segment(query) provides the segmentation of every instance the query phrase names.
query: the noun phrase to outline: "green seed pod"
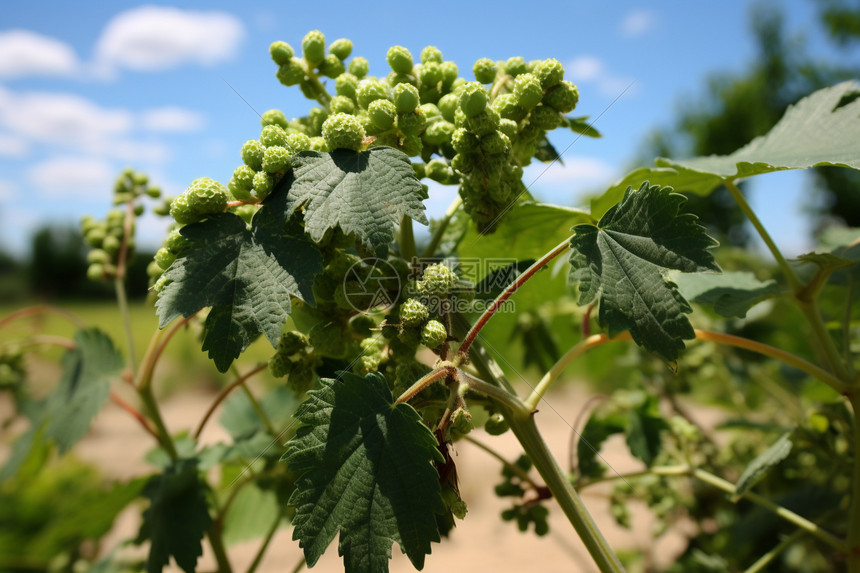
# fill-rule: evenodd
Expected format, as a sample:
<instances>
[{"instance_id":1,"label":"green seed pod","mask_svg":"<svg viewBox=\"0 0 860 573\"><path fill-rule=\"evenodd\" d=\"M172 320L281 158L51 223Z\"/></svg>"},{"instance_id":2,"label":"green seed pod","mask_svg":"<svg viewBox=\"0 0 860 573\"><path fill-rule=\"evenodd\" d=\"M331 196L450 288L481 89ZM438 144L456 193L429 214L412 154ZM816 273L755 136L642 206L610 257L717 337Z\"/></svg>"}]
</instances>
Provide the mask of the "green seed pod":
<instances>
[{"instance_id":1,"label":"green seed pod","mask_svg":"<svg viewBox=\"0 0 860 573\"><path fill-rule=\"evenodd\" d=\"M164 271L158 264L154 259L147 264L146 270L147 276L151 279L156 279L162 275Z\"/></svg>"},{"instance_id":2,"label":"green seed pod","mask_svg":"<svg viewBox=\"0 0 860 573\"><path fill-rule=\"evenodd\" d=\"M303 133L292 133L287 136L287 147L295 153L311 149L311 138Z\"/></svg>"},{"instance_id":3,"label":"green seed pod","mask_svg":"<svg viewBox=\"0 0 860 573\"><path fill-rule=\"evenodd\" d=\"M179 229L173 229L167 236L164 242L164 247L174 253L178 254L189 244L189 239L180 234Z\"/></svg>"},{"instance_id":4,"label":"green seed pod","mask_svg":"<svg viewBox=\"0 0 860 573\"><path fill-rule=\"evenodd\" d=\"M399 312L399 317L401 324L405 327L416 327L421 325L426 321L429 316L429 310L419 299L411 298L405 301L401 306Z\"/></svg>"},{"instance_id":5,"label":"green seed pod","mask_svg":"<svg viewBox=\"0 0 860 573\"><path fill-rule=\"evenodd\" d=\"M453 123L456 110L459 109L459 96L452 93L444 95L440 98L437 105L444 119Z\"/></svg>"},{"instance_id":6,"label":"green seed pod","mask_svg":"<svg viewBox=\"0 0 860 573\"><path fill-rule=\"evenodd\" d=\"M443 56L441 51L437 47L428 45L422 49L420 56L421 64L435 63L440 64L443 62Z\"/></svg>"},{"instance_id":7,"label":"green seed pod","mask_svg":"<svg viewBox=\"0 0 860 573\"><path fill-rule=\"evenodd\" d=\"M446 161L438 159L433 159L426 164L425 171L427 177L437 182L444 183L453 175L451 170Z\"/></svg>"},{"instance_id":8,"label":"green seed pod","mask_svg":"<svg viewBox=\"0 0 860 573\"><path fill-rule=\"evenodd\" d=\"M323 125L322 130L322 135L326 142L327 147L332 150L341 148L356 151L360 149L365 136L364 131L359 121L353 116L342 113L338 113L327 119Z\"/></svg>"},{"instance_id":9,"label":"green seed pod","mask_svg":"<svg viewBox=\"0 0 860 573\"><path fill-rule=\"evenodd\" d=\"M491 108L486 108L485 112L474 116L467 119L467 128L480 137L496 131L498 127L501 118L497 112Z\"/></svg>"},{"instance_id":10,"label":"green seed pod","mask_svg":"<svg viewBox=\"0 0 860 573\"><path fill-rule=\"evenodd\" d=\"M442 73L442 86L443 92L448 91L452 88L459 75L459 70L457 66L454 62L448 61L440 63L440 69Z\"/></svg>"},{"instance_id":11,"label":"green seed pod","mask_svg":"<svg viewBox=\"0 0 860 573\"><path fill-rule=\"evenodd\" d=\"M418 89L411 85L405 83L401 83L394 86L392 90L392 99L398 112L411 112L417 108L419 103L419 98Z\"/></svg>"},{"instance_id":12,"label":"green seed pod","mask_svg":"<svg viewBox=\"0 0 860 573\"><path fill-rule=\"evenodd\" d=\"M277 146L282 146L285 144L287 135L285 130L281 127L276 125L267 125L261 130L261 134L259 140L264 147ZM262 157L264 152L259 152L260 169L262 166ZM246 164L258 171L259 169L246 161Z\"/></svg>"},{"instance_id":13,"label":"green seed pod","mask_svg":"<svg viewBox=\"0 0 860 573\"><path fill-rule=\"evenodd\" d=\"M387 99L387 89L377 80L370 77L359 82L356 92L358 103L362 108L367 109L372 102L381 99Z\"/></svg>"},{"instance_id":14,"label":"green seed pod","mask_svg":"<svg viewBox=\"0 0 860 573\"><path fill-rule=\"evenodd\" d=\"M348 70L349 73L360 79L367 75L369 68L369 64L368 60L362 57L358 56L351 60Z\"/></svg>"},{"instance_id":15,"label":"green seed pod","mask_svg":"<svg viewBox=\"0 0 860 573\"><path fill-rule=\"evenodd\" d=\"M421 342L429 348L434 349L444 343L447 338L447 333L443 324L436 320L430 320L423 328L421 334Z\"/></svg>"},{"instance_id":16,"label":"green seed pod","mask_svg":"<svg viewBox=\"0 0 860 573\"><path fill-rule=\"evenodd\" d=\"M467 117L475 116L483 112L487 108L488 98L486 90L479 83L467 83L464 87L460 94L459 105Z\"/></svg>"},{"instance_id":17,"label":"green seed pod","mask_svg":"<svg viewBox=\"0 0 860 573\"><path fill-rule=\"evenodd\" d=\"M437 118L441 119L441 112L435 104L431 103L425 103L418 106L421 110L428 122L432 119Z\"/></svg>"},{"instance_id":18,"label":"green seed pod","mask_svg":"<svg viewBox=\"0 0 860 573\"><path fill-rule=\"evenodd\" d=\"M392 72L385 78L385 82L392 88L400 84L405 84L414 85L416 82L414 77L410 75Z\"/></svg>"},{"instance_id":19,"label":"green seed pod","mask_svg":"<svg viewBox=\"0 0 860 573\"><path fill-rule=\"evenodd\" d=\"M402 113L399 113L397 119L397 125L401 132L402 132L408 136L416 136L422 132L426 124L426 119L423 113L420 109L415 109L414 111Z\"/></svg>"},{"instance_id":20,"label":"green seed pod","mask_svg":"<svg viewBox=\"0 0 860 573\"><path fill-rule=\"evenodd\" d=\"M114 235L107 235L104 239L102 243L102 249L110 255L112 256L117 254L121 248L121 239Z\"/></svg>"},{"instance_id":21,"label":"green seed pod","mask_svg":"<svg viewBox=\"0 0 860 573\"><path fill-rule=\"evenodd\" d=\"M325 59L325 37L323 33L318 30L314 30L306 34L302 41L302 51L304 59L310 64L316 66Z\"/></svg>"},{"instance_id":22,"label":"green seed pod","mask_svg":"<svg viewBox=\"0 0 860 573\"><path fill-rule=\"evenodd\" d=\"M226 211L229 192L225 186L207 177L195 179L186 191L172 202L170 213L178 223L183 225L196 222L210 215Z\"/></svg>"},{"instance_id":23,"label":"green seed pod","mask_svg":"<svg viewBox=\"0 0 860 573\"><path fill-rule=\"evenodd\" d=\"M450 269L442 263L435 263L427 267L424 272L422 278L418 283L419 290L428 295L444 296L450 293L452 288L458 279L457 275Z\"/></svg>"},{"instance_id":24,"label":"green seed pod","mask_svg":"<svg viewBox=\"0 0 860 573\"><path fill-rule=\"evenodd\" d=\"M454 131L451 138L451 145L457 152L462 154L467 153L473 153L479 149L480 141L476 135L463 128L461 128Z\"/></svg>"},{"instance_id":25,"label":"green seed pod","mask_svg":"<svg viewBox=\"0 0 860 573\"><path fill-rule=\"evenodd\" d=\"M314 107L309 112L307 119L307 123L309 132L321 136L322 126L325 121L330 115L328 111L320 107Z\"/></svg>"},{"instance_id":26,"label":"green seed pod","mask_svg":"<svg viewBox=\"0 0 860 573\"><path fill-rule=\"evenodd\" d=\"M264 127L268 125L276 125L282 127L283 129L287 129L289 124L287 119L282 111L277 109L270 109L263 113L261 117L261 127Z\"/></svg>"},{"instance_id":27,"label":"green seed pod","mask_svg":"<svg viewBox=\"0 0 860 573\"><path fill-rule=\"evenodd\" d=\"M508 59L505 64L504 69L505 73L513 77L514 77L527 72L527 67L526 63L522 57L516 56Z\"/></svg>"},{"instance_id":28,"label":"green seed pod","mask_svg":"<svg viewBox=\"0 0 860 573\"><path fill-rule=\"evenodd\" d=\"M442 80L442 71L440 65L435 62L430 62L428 63L423 63L417 73L419 81L422 86L429 86L436 87Z\"/></svg>"},{"instance_id":29,"label":"green seed pod","mask_svg":"<svg viewBox=\"0 0 860 573\"><path fill-rule=\"evenodd\" d=\"M353 44L349 39L341 38L336 40L329 45L329 53L334 55L342 61L347 59L352 52L353 48Z\"/></svg>"},{"instance_id":30,"label":"green seed pod","mask_svg":"<svg viewBox=\"0 0 860 573\"><path fill-rule=\"evenodd\" d=\"M343 61L333 54L329 54L319 65L318 69L322 75L331 78L335 78L344 73L346 69Z\"/></svg>"},{"instance_id":31,"label":"green seed pod","mask_svg":"<svg viewBox=\"0 0 860 573\"><path fill-rule=\"evenodd\" d=\"M280 65L288 64L294 55L294 50L290 45L282 41L275 41L270 45L269 50L270 55L275 64Z\"/></svg>"},{"instance_id":32,"label":"green seed pod","mask_svg":"<svg viewBox=\"0 0 860 573\"><path fill-rule=\"evenodd\" d=\"M518 131L518 126L516 122L512 120L508 119L502 118L499 123L498 130L508 137L509 139L513 139L517 135Z\"/></svg>"},{"instance_id":33,"label":"green seed pod","mask_svg":"<svg viewBox=\"0 0 860 573\"><path fill-rule=\"evenodd\" d=\"M235 169L231 178L228 184L228 188L235 199L242 201L248 201L252 199L251 192L253 185L253 179L256 172L250 167L246 165L242 165Z\"/></svg>"},{"instance_id":34,"label":"green seed pod","mask_svg":"<svg viewBox=\"0 0 860 573\"><path fill-rule=\"evenodd\" d=\"M341 113L354 114L356 109L354 101L348 97L337 95L332 98L329 104L330 113Z\"/></svg>"},{"instance_id":35,"label":"green seed pod","mask_svg":"<svg viewBox=\"0 0 860 573\"><path fill-rule=\"evenodd\" d=\"M559 112L547 106L540 105L531 111L528 120L530 125L542 130L551 130L560 126L562 121L562 117Z\"/></svg>"},{"instance_id":36,"label":"green seed pod","mask_svg":"<svg viewBox=\"0 0 860 573\"><path fill-rule=\"evenodd\" d=\"M393 46L388 50L386 58L387 61L392 70L399 73L408 74L412 71L413 65L413 59L409 50L401 46Z\"/></svg>"},{"instance_id":37,"label":"green seed pod","mask_svg":"<svg viewBox=\"0 0 860 573\"><path fill-rule=\"evenodd\" d=\"M96 263L89 266L86 273L88 279L92 281L96 281L100 282L106 279L105 272L105 266L101 264Z\"/></svg>"},{"instance_id":38,"label":"green seed pod","mask_svg":"<svg viewBox=\"0 0 860 573\"><path fill-rule=\"evenodd\" d=\"M564 69L562 65L558 60L550 58L543 61L534 69L534 74L539 80L544 90L548 89L556 85L563 80L564 73Z\"/></svg>"},{"instance_id":39,"label":"green seed pod","mask_svg":"<svg viewBox=\"0 0 860 573\"><path fill-rule=\"evenodd\" d=\"M481 58L475 62L472 69L475 76L476 81L482 84L489 84L494 82L497 71L497 64L488 58Z\"/></svg>"},{"instance_id":40,"label":"green seed pod","mask_svg":"<svg viewBox=\"0 0 860 573\"><path fill-rule=\"evenodd\" d=\"M148 186L145 192L149 197L157 199L160 198L162 191L159 186Z\"/></svg>"},{"instance_id":41,"label":"green seed pod","mask_svg":"<svg viewBox=\"0 0 860 573\"><path fill-rule=\"evenodd\" d=\"M509 138L504 134L497 130L482 137L480 144L481 149L486 155L507 154L511 148L511 143Z\"/></svg>"},{"instance_id":42,"label":"green seed pod","mask_svg":"<svg viewBox=\"0 0 860 573\"><path fill-rule=\"evenodd\" d=\"M274 179L267 173L262 171L255 174L253 181L254 185L254 192L257 198L262 201L264 199L270 194L274 186Z\"/></svg>"},{"instance_id":43,"label":"green seed pod","mask_svg":"<svg viewBox=\"0 0 860 573\"><path fill-rule=\"evenodd\" d=\"M140 204L138 204L133 208L133 212L136 217L142 216L145 210L145 209L144 205Z\"/></svg>"},{"instance_id":44,"label":"green seed pod","mask_svg":"<svg viewBox=\"0 0 860 573\"><path fill-rule=\"evenodd\" d=\"M310 150L313 151L324 152L328 152L329 149L324 138L319 136L315 136L310 138Z\"/></svg>"},{"instance_id":45,"label":"green seed pod","mask_svg":"<svg viewBox=\"0 0 860 573\"><path fill-rule=\"evenodd\" d=\"M335 90L337 95L349 98L354 101L356 101L356 92L359 82L358 78L354 75L350 73L346 73L339 76L335 79Z\"/></svg>"},{"instance_id":46,"label":"green seed pod","mask_svg":"<svg viewBox=\"0 0 860 573\"><path fill-rule=\"evenodd\" d=\"M368 110L368 118L376 130L381 131L385 131L393 127L397 116L397 110L395 104L386 99L379 99L370 103Z\"/></svg>"},{"instance_id":47,"label":"green seed pod","mask_svg":"<svg viewBox=\"0 0 860 573\"><path fill-rule=\"evenodd\" d=\"M304 69L300 64L295 61L290 61L281 65L280 65L276 73L276 76L280 83L286 86L294 86L299 84L304 81L306 74Z\"/></svg>"},{"instance_id":48,"label":"green seed pod","mask_svg":"<svg viewBox=\"0 0 860 573\"><path fill-rule=\"evenodd\" d=\"M95 263L104 264L110 262L112 259L110 255L104 250L100 249L92 249L87 255L86 259L88 263Z\"/></svg>"},{"instance_id":49,"label":"green seed pod","mask_svg":"<svg viewBox=\"0 0 860 573\"><path fill-rule=\"evenodd\" d=\"M273 146L266 148L262 164L263 170L268 173L276 173L285 170L289 165L292 158L290 152L286 147L278 146Z\"/></svg>"},{"instance_id":50,"label":"green seed pod","mask_svg":"<svg viewBox=\"0 0 860 573\"><path fill-rule=\"evenodd\" d=\"M257 140L248 140L243 145L241 149L241 157L246 166L255 171L262 169L262 165L263 157L265 153L265 149L262 143Z\"/></svg>"},{"instance_id":51,"label":"green seed pod","mask_svg":"<svg viewBox=\"0 0 860 573\"><path fill-rule=\"evenodd\" d=\"M176 254L167 249L162 247L155 253L154 260L162 269L167 270L170 266L176 259Z\"/></svg>"},{"instance_id":52,"label":"green seed pod","mask_svg":"<svg viewBox=\"0 0 860 573\"><path fill-rule=\"evenodd\" d=\"M514 84L514 93L517 102L523 109L530 110L540 103L544 95L540 80L535 75L528 73L524 73L517 77Z\"/></svg>"},{"instance_id":53,"label":"green seed pod","mask_svg":"<svg viewBox=\"0 0 860 573\"><path fill-rule=\"evenodd\" d=\"M506 419L500 414L494 414L488 418L484 426L485 431L490 435L495 436L501 435L507 432L510 428L510 427Z\"/></svg>"},{"instance_id":54,"label":"green seed pod","mask_svg":"<svg viewBox=\"0 0 860 573\"><path fill-rule=\"evenodd\" d=\"M441 121L436 121L428 125L425 130L423 136L423 140L430 145L440 145L443 143L450 142L456 127L451 123L443 120Z\"/></svg>"},{"instance_id":55,"label":"green seed pod","mask_svg":"<svg viewBox=\"0 0 860 573\"><path fill-rule=\"evenodd\" d=\"M543 103L556 110L561 113L568 113L574 110L578 102L579 96L578 88L571 81L563 80L554 87L548 90L543 99Z\"/></svg>"}]
</instances>

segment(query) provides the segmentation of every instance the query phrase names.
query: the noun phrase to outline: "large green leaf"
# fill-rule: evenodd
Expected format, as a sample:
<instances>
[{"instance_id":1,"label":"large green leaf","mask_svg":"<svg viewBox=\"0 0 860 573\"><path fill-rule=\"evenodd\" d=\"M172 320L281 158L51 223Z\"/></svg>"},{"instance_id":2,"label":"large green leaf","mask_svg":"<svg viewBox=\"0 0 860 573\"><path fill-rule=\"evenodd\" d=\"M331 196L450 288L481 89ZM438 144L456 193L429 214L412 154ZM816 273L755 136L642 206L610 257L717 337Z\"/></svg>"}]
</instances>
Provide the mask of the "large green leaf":
<instances>
[{"instance_id":1,"label":"large green leaf","mask_svg":"<svg viewBox=\"0 0 860 573\"><path fill-rule=\"evenodd\" d=\"M394 237L394 226L404 214L423 224L427 224L423 202L427 197L426 191L415 176L409 158L403 153L391 147L375 147L360 153L342 149L330 153L302 152L294 159L292 176L285 181L289 188L286 206L287 218L299 207L305 206L304 220L307 232L316 241L322 240L328 230L340 227L346 234L355 234L363 244L381 254L385 253Z\"/></svg>"},{"instance_id":2,"label":"large green leaf","mask_svg":"<svg viewBox=\"0 0 860 573\"><path fill-rule=\"evenodd\" d=\"M783 292L774 279L764 282L757 279L754 274L747 272L726 272L721 274L701 273L692 273L688 274L672 273L671 277L687 300L701 304L713 306L715 312L725 317L735 317L744 318L751 307L764 300L777 296Z\"/></svg>"},{"instance_id":3,"label":"large green leaf","mask_svg":"<svg viewBox=\"0 0 860 573\"><path fill-rule=\"evenodd\" d=\"M860 99L855 97L860 87L857 82L844 82L834 86L817 91L789 107L779 122L765 135L755 139L745 146L726 156L708 156L684 160L658 159L655 168L642 168L636 170L614 185L602 196L592 203L592 215L599 216L620 199L627 185L637 185L645 179L653 184L668 185L677 190L706 194L714 190L725 180L734 180L776 171L824 166L841 166L860 170Z\"/></svg>"},{"instance_id":4,"label":"large green leaf","mask_svg":"<svg viewBox=\"0 0 860 573\"><path fill-rule=\"evenodd\" d=\"M641 401L628 411L627 444L631 453L645 463L647 467L651 466L659 454L662 448L661 432L667 428L667 423L660 414L657 399L650 395L643 395Z\"/></svg>"},{"instance_id":5,"label":"large green leaf","mask_svg":"<svg viewBox=\"0 0 860 573\"><path fill-rule=\"evenodd\" d=\"M291 309L290 295L313 302L311 287L314 275L322 271L322 258L313 244L305 237L296 221L285 225L282 217L274 216L268 200L253 219L253 227L250 231L242 219L232 214L222 214L183 228L180 232L191 242L164 275L169 281L161 290L156 306L162 328L178 316L189 316L208 306L212 307L204 326L203 350L207 350L220 372L225 372L233 361L262 333L275 347L280 339L282 326ZM284 201L285 189L281 189L269 199L275 204Z\"/></svg>"},{"instance_id":6,"label":"large green leaf","mask_svg":"<svg viewBox=\"0 0 860 573\"><path fill-rule=\"evenodd\" d=\"M321 389L312 392L296 416L303 423L290 443L284 459L293 471L303 472L290 502L296 509L293 538L300 541L308 566L313 566L340 530L339 553L343 556L346 573L387 572L393 542L397 542L416 568L421 569L432 542L440 540L435 515L443 512L438 475L433 463L443 461L433 434L423 423L419 414L408 404L395 404L385 379L376 373L362 377L344 371L339 379L323 379Z\"/></svg>"},{"instance_id":7,"label":"large green leaf","mask_svg":"<svg viewBox=\"0 0 860 573\"><path fill-rule=\"evenodd\" d=\"M683 339L694 338L694 333L686 314L692 310L674 284L665 278L664 272L670 268L684 272L719 271L709 249L717 244L691 214L679 214L679 209L686 199L665 187L651 186L646 182L636 192L630 187L621 202L607 212L597 225L577 225L572 242L570 281L579 285L579 304L588 304L599 299L598 322L613 335L629 330L635 342L671 362L676 360L680 350L684 348Z\"/></svg>"},{"instance_id":8,"label":"large green leaf","mask_svg":"<svg viewBox=\"0 0 860 573\"><path fill-rule=\"evenodd\" d=\"M195 571L197 560L202 554L201 540L212 523L208 510L205 487L200 477L196 459L180 459L167 468L164 473L152 477L144 488L143 493L150 501L150 505L143 515L143 519L136 542L139 544L149 540L151 544L147 561L147 573L159 573L169 563L171 555L178 566L188 573Z\"/></svg>"}]
</instances>

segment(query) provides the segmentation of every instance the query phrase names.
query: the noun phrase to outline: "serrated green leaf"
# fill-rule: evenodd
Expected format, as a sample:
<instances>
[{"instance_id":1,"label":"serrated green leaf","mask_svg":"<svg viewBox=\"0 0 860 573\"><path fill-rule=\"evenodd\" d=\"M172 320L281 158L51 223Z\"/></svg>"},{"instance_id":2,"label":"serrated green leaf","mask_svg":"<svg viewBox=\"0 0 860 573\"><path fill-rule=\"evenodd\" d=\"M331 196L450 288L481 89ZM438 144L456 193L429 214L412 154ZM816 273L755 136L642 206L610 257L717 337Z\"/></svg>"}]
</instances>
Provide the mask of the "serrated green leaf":
<instances>
[{"instance_id":1,"label":"serrated green leaf","mask_svg":"<svg viewBox=\"0 0 860 573\"><path fill-rule=\"evenodd\" d=\"M290 295L313 302L312 286L313 276L322 271L322 258L314 245L305 237L296 223L284 225L283 218L272 216L269 199L276 205L286 192L284 188L267 200L254 218L252 230L248 230L243 220L235 215L227 213L211 217L202 222L184 227L180 232L191 242L164 275L169 281L160 292L156 305L161 329L178 316L190 316L205 307L212 306L204 325L203 350L207 350L219 371L225 372L233 362L262 332L275 348L281 336L281 328L291 310Z\"/></svg>"},{"instance_id":2,"label":"serrated green leaf","mask_svg":"<svg viewBox=\"0 0 860 573\"><path fill-rule=\"evenodd\" d=\"M295 210L303 205L305 228L314 241L321 241L328 230L339 227L347 234L355 234L362 243L382 256L394 238L394 226L404 214L422 224L428 224L424 211L423 200L427 198L426 192L414 174L409 158L403 153L391 147L375 147L365 151L357 152L342 149L327 153L309 151L298 154L293 162L292 176L284 181L289 187L284 213L289 218Z\"/></svg>"},{"instance_id":3,"label":"serrated green leaf","mask_svg":"<svg viewBox=\"0 0 860 573\"><path fill-rule=\"evenodd\" d=\"M694 333L686 314L692 310L675 285L664 277L664 272L670 268L684 272L720 271L708 249L717 244L691 214L679 214L679 209L686 199L669 188L650 186L645 181L637 192L630 187L621 202L607 212L597 225L577 225L572 242L570 282L579 285L579 304L584 305L599 299L598 322L613 336L628 329L636 343L670 362L675 361L684 346L683 339L693 339Z\"/></svg>"},{"instance_id":4,"label":"serrated green leaf","mask_svg":"<svg viewBox=\"0 0 860 573\"><path fill-rule=\"evenodd\" d=\"M744 318L751 307L764 300L780 295L783 291L774 279L764 282L757 279L754 274L747 272L725 272L721 274L697 273L682 274L678 273L672 273L671 278L677 285L681 293L687 300L701 304L713 306L714 310L722 316Z\"/></svg>"},{"instance_id":5,"label":"serrated green leaf","mask_svg":"<svg viewBox=\"0 0 860 573\"><path fill-rule=\"evenodd\" d=\"M255 483L243 487L235 497L224 520L223 527L224 542L228 545L261 537L270 530L274 521L281 513L276 492L260 489ZM288 523L285 519L282 523Z\"/></svg>"},{"instance_id":6,"label":"serrated green leaf","mask_svg":"<svg viewBox=\"0 0 860 573\"><path fill-rule=\"evenodd\" d=\"M647 467L651 466L661 450L662 446L661 433L667 426L665 420L660 416L656 401L653 397L649 396L628 413L627 437L626 442L630 450L631 454L643 461Z\"/></svg>"},{"instance_id":7,"label":"serrated green leaf","mask_svg":"<svg viewBox=\"0 0 860 573\"><path fill-rule=\"evenodd\" d=\"M739 497L743 495L759 481L769 469L776 465L788 456L792 448L792 443L790 439L791 432L781 435L777 441L761 454L754 459L746 468L738 480L735 487L735 496Z\"/></svg>"},{"instance_id":8,"label":"serrated green leaf","mask_svg":"<svg viewBox=\"0 0 860 573\"><path fill-rule=\"evenodd\" d=\"M628 421L620 416L612 414L607 416L591 416L579 436L576 453L577 457L577 469L579 477L596 479L602 477L605 473L605 466L599 462L599 452L603 443L612 435L622 433L626 430Z\"/></svg>"},{"instance_id":9,"label":"serrated green leaf","mask_svg":"<svg viewBox=\"0 0 860 573\"><path fill-rule=\"evenodd\" d=\"M629 187L638 188L644 181L648 181L653 185L667 186L679 191L684 191L697 188L704 183L713 179L711 175L688 171L680 172L674 169L666 167L638 168L614 183L601 195L591 200L590 205L590 211L592 216L599 219L625 196L626 191Z\"/></svg>"},{"instance_id":10,"label":"serrated green leaf","mask_svg":"<svg viewBox=\"0 0 860 573\"><path fill-rule=\"evenodd\" d=\"M147 563L147 573L160 573L172 557L180 568L189 573L195 571L197 560L202 554L202 539L212 522L208 510L205 489L198 472L197 461L193 459L180 459L160 474L152 477L144 487L143 495L150 499L150 506L144 513L136 543L151 542Z\"/></svg>"},{"instance_id":11,"label":"serrated green leaf","mask_svg":"<svg viewBox=\"0 0 860 573\"><path fill-rule=\"evenodd\" d=\"M387 572L393 542L397 542L416 568L421 569L432 542L440 540L435 515L443 512L438 473L432 463L443 461L433 434L423 423L419 414L408 404L395 404L385 379L376 372L362 377L343 371L338 379L323 379L321 388L312 392L295 416L303 423L290 443L284 459L293 471L303 472L289 501L296 509L293 538L300 541L308 566L313 566L340 530L338 549L343 558L346 573Z\"/></svg>"},{"instance_id":12,"label":"serrated green leaf","mask_svg":"<svg viewBox=\"0 0 860 573\"><path fill-rule=\"evenodd\" d=\"M566 119L568 123L567 127L574 132L588 137L597 138L602 138L602 134L589 122L589 116L582 116L578 117L567 117Z\"/></svg>"},{"instance_id":13,"label":"serrated green leaf","mask_svg":"<svg viewBox=\"0 0 860 573\"><path fill-rule=\"evenodd\" d=\"M235 441L246 439L258 432L266 430L265 426L258 415L246 393L237 391L224 402L221 416L219 421ZM274 388L266 394L260 401L260 405L270 422L277 427L284 426L292 415L298 405L298 401L292 391L282 385Z\"/></svg>"}]
</instances>

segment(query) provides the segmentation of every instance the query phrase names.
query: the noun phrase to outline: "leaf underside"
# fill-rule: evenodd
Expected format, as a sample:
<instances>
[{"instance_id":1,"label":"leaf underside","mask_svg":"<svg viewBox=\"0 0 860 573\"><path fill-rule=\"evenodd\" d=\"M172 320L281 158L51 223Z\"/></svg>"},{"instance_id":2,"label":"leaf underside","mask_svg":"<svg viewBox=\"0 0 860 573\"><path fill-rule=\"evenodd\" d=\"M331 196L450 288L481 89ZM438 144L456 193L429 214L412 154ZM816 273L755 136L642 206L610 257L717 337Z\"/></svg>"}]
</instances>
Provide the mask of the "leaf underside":
<instances>
[{"instance_id":1,"label":"leaf underside","mask_svg":"<svg viewBox=\"0 0 860 573\"><path fill-rule=\"evenodd\" d=\"M303 472L289 501L296 509L293 538L300 541L308 566L313 566L339 531L338 552L343 556L346 573L387 572L393 542L397 542L417 569L421 569L432 542L440 540L435 514L443 512L438 475L433 463L442 460L435 438L412 407L406 404L395 404L385 379L375 373L362 377L343 371L337 380L323 379L321 388L313 392L296 415L303 424L288 445L289 449L283 459L293 471Z\"/></svg>"},{"instance_id":2,"label":"leaf underside","mask_svg":"<svg viewBox=\"0 0 860 573\"><path fill-rule=\"evenodd\" d=\"M720 316L744 318L750 308L762 301L780 295L783 291L775 280L760 281L750 272L726 272L721 274L701 273L682 274L678 273L673 273L672 279L677 285L681 293L687 300L701 304L712 306Z\"/></svg>"},{"instance_id":3,"label":"leaf underside","mask_svg":"<svg viewBox=\"0 0 860 573\"><path fill-rule=\"evenodd\" d=\"M752 461L746 468L736 483L735 492L735 496L742 496L762 478L769 469L776 465L788 456L792 448L792 443L790 439L790 432L782 435L779 439L766 450Z\"/></svg>"},{"instance_id":4,"label":"leaf underside","mask_svg":"<svg viewBox=\"0 0 860 573\"><path fill-rule=\"evenodd\" d=\"M629 187L622 201L605 214L597 225L576 225L572 242L570 281L579 286L579 304L584 305L599 299L598 322L613 336L628 329L636 343L672 363L684 347L683 339L693 339L694 333L686 314L692 310L675 285L663 276L669 268L685 272L720 271L709 249L717 244L691 214L678 214L685 197L672 193L670 188L651 186L646 182L636 191Z\"/></svg>"}]
</instances>

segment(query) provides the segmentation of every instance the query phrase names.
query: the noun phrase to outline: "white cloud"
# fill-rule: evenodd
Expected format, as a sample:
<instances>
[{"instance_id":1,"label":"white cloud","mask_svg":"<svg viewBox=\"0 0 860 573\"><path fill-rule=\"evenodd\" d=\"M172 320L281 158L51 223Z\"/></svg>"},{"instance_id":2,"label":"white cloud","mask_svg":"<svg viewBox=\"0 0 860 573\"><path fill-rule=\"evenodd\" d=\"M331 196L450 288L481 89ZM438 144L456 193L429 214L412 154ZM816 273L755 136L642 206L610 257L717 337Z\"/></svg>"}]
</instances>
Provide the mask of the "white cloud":
<instances>
[{"instance_id":1,"label":"white cloud","mask_svg":"<svg viewBox=\"0 0 860 573\"><path fill-rule=\"evenodd\" d=\"M60 196L72 193L92 197L103 197L111 190L116 174L116 168L108 162L102 159L86 157L63 156L49 159L33 165L26 171L26 177L29 182L49 196Z\"/></svg>"},{"instance_id":2,"label":"white cloud","mask_svg":"<svg viewBox=\"0 0 860 573\"><path fill-rule=\"evenodd\" d=\"M244 35L244 27L236 17L224 12L183 10L171 7L143 6L122 12L113 18L106 26L96 45L96 63L101 72L110 73L119 67L140 71L159 71L189 64L210 66L230 58L235 54Z\"/></svg>"},{"instance_id":3,"label":"white cloud","mask_svg":"<svg viewBox=\"0 0 860 573\"><path fill-rule=\"evenodd\" d=\"M0 201L8 201L14 198L16 191L16 186L12 182L4 180L0 180Z\"/></svg>"},{"instance_id":4,"label":"white cloud","mask_svg":"<svg viewBox=\"0 0 860 573\"><path fill-rule=\"evenodd\" d=\"M564 67L568 75L575 80L582 81L589 81L598 77L603 71L603 62L599 59L593 56L586 55L576 58Z\"/></svg>"},{"instance_id":5,"label":"white cloud","mask_svg":"<svg viewBox=\"0 0 860 573\"><path fill-rule=\"evenodd\" d=\"M29 76L71 76L79 72L81 66L76 54L69 45L53 38L25 30L16 29L0 32L0 77L9 78L15 78Z\"/></svg>"},{"instance_id":6,"label":"white cloud","mask_svg":"<svg viewBox=\"0 0 860 573\"><path fill-rule=\"evenodd\" d=\"M0 133L0 157L19 158L26 156L29 151L30 147L29 143L24 138L10 134Z\"/></svg>"},{"instance_id":7,"label":"white cloud","mask_svg":"<svg viewBox=\"0 0 860 573\"><path fill-rule=\"evenodd\" d=\"M616 175L615 170L610 164L600 159L591 157L575 157L568 159L563 159L564 164L557 162L548 165L544 164L534 164L528 167L526 174L523 179L528 186L545 184L574 183L584 183L591 184L611 181Z\"/></svg>"},{"instance_id":8,"label":"white cloud","mask_svg":"<svg viewBox=\"0 0 860 573\"><path fill-rule=\"evenodd\" d=\"M622 21L620 27L622 35L629 38L635 38L643 35L652 29L655 23L654 13L646 10L633 10L628 12Z\"/></svg>"},{"instance_id":9,"label":"white cloud","mask_svg":"<svg viewBox=\"0 0 860 573\"><path fill-rule=\"evenodd\" d=\"M569 78L576 83L589 84L595 84L602 95L613 98L617 97L630 86L633 80L615 74L609 70L602 60L592 55L583 55L565 64L565 69Z\"/></svg>"},{"instance_id":10,"label":"white cloud","mask_svg":"<svg viewBox=\"0 0 860 573\"><path fill-rule=\"evenodd\" d=\"M201 114L195 111L175 106L167 106L146 111L142 115L140 119L140 124L143 129L148 131L171 132L175 133L182 132L198 131L206 124L205 117Z\"/></svg>"}]
</instances>

